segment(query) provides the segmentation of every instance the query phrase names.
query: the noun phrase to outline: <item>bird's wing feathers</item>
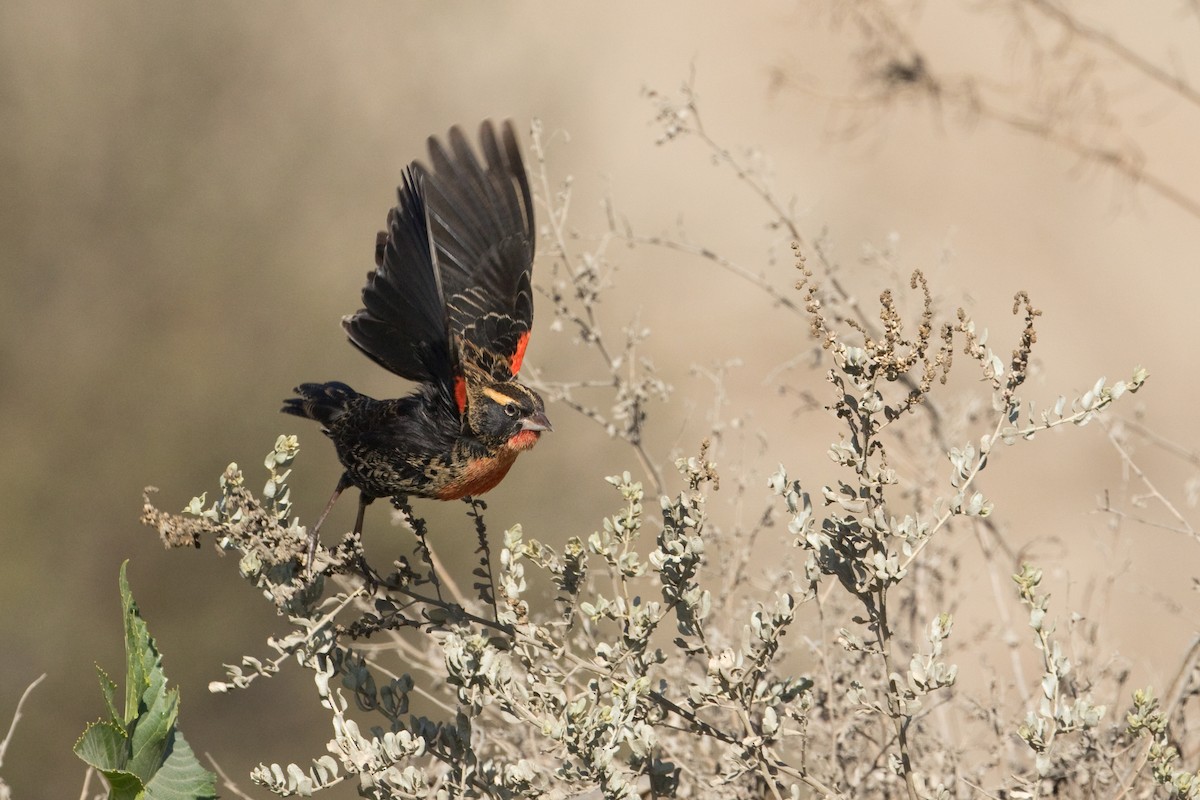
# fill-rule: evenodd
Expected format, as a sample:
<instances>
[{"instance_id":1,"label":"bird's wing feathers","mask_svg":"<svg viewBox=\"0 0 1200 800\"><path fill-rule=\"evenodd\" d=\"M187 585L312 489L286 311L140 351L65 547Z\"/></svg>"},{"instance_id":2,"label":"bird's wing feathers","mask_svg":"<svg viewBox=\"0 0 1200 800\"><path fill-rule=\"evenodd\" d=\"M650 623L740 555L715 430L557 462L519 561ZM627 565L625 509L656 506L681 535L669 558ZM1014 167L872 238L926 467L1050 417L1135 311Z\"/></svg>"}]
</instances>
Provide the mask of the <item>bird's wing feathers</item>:
<instances>
[{"instance_id":1,"label":"bird's wing feathers","mask_svg":"<svg viewBox=\"0 0 1200 800\"><path fill-rule=\"evenodd\" d=\"M513 126L506 121L499 131L488 121L480 128L481 162L459 127L450 129L447 147L435 138L429 140L430 169L415 161L405 172L397 206L388 215L388 229L377 236L376 265L363 291L363 308L342 322L351 342L380 365L404 378L441 387L441 396L454 399L459 414L465 410L466 394L464 382L484 376L495 381L512 380L519 370L533 319L531 275L535 236L531 193Z\"/></svg>"},{"instance_id":2,"label":"bird's wing feathers","mask_svg":"<svg viewBox=\"0 0 1200 800\"><path fill-rule=\"evenodd\" d=\"M402 183L398 190L398 205L389 212L387 230L379 233L376 244L376 269L369 274L362 295L364 308L343 320L343 326L352 343L380 365L402 377L451 389L458 370L451 350L444 302L433 266L423 186L425 176L418 164L405 171Z\"/></svg>"},{"instance_id":3,"label":"bird's wing feathers","mask_svg":"<svg viewBox=\"0 0 1200 800\"><path fill-rule=\"evenodd\" d=\"M449 131L449 149L432 137L428 143L432 170L425 188L433 252L446 302L450 329L464 363L496 381L511 380L519 370L533 317L531 275L535 239L531 193L512 123L504 123L499 136L491 123L486 121L479 129L483 163L476 156L459 127Z\"/></svg>"}]
</instances>

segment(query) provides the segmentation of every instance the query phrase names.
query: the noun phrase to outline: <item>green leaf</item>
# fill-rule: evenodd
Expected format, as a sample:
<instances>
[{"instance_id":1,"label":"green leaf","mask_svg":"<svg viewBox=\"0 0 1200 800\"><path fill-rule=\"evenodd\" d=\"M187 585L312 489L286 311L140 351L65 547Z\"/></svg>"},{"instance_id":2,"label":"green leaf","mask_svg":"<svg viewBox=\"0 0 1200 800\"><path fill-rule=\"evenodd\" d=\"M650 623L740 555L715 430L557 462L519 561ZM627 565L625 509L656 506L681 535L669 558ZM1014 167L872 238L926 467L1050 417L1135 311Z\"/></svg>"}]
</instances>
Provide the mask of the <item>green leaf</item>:
<instances>
[{"instance_id":1,"label":"green leaf","mask_svg":"<svg viewBox=\"0 0 1200 800\"><path fill-rule=\"evenodd\" d=\"M102 693L110 719L90 724L73 748L81 759L101 772L109 783L111 800L201 800L215 797L215 775L202 767L176 726L179 710L179 694L176 688L168 688L161 657L130 591L126 574L127 562L121 565L119 584L123 613L127 669L124 711L116 706L116 685L103 670L98 668Z\"/></svg>"},{"instance_id":2,"label":"green leaf","mask_svg":"<svg viewBox=\"0 0 1200 800\"><path fill-rule=\"evenodd\" d=\"M124 721L126 726L136 720L142 708L143 694L148 687L151 673L157 671L161 679L161 659L133 597L127 579L127 561L120 566L119 584L125 633L127 668Z\"/></svg>"},{"instance_id":3,"label":"green leaf","mask_svg":"<svg viewBox=\"0 0 1200 800\"><path fill-rule=\"evenodd\" d=\"M128 739L123 727L113 722L103 720L89 724L74 746L74 752L86 763L100 771L116 770L122 768L127 761Z\"/></svg>"},{"instance_id":4,"label":"green leaf","mask_svg":"<svg viewBox=\"0 0 1200 800\"><path fill-rule=\"evenodd\" d=\"M110 719L118 719L119 717L115 699L118 686L100 666L96 665L97 673L105 703Z\"/></svg>"},{"instance_id":5,"label":"green leaf","mask_svg":"<svg viewBox=\"0 0 1200 800\"><path fill-rule=\"evenodd\" d=\"M145 788L140 779L136 776L124 771L108 771L103 773L110 787L109 800L142 800L145 796Z\"/></svg>"},{"instance_id":6,"label":"green leaf","mask_svg":"<svg viewBox=\"0 0 1200 800\"><path fill-rule=\"evenodd\" d=\"M147 786L146 800L190 800L194 798L215 798L215 775L202 767L181 733L176 731L173 736L172 747L164 763Z\"/></svg>"},{"instance_id":7,"label":"green leaf","mask_svg":"<svg viewBox=\"0 0 1200 800\"><path fill-rule=\"evenodd\" d=\"M174 688L170 692L160 693L152 698L148 698L148 707L134 723L131 739L130 770L148 780L165 760L168 749L171 745L178 709L178 691Z\"/></svg>"}]
</instances>

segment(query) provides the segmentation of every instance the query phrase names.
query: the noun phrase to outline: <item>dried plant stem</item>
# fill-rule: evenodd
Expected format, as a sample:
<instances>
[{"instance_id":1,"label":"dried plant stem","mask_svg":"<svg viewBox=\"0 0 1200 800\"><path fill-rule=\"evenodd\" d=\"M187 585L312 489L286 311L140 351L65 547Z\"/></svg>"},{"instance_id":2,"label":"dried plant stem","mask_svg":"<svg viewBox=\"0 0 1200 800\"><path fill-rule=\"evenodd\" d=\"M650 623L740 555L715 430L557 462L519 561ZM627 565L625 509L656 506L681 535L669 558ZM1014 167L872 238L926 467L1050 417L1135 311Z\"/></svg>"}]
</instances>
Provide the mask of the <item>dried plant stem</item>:
<instances>
[{"instance_id":1,"label":"dried plant stem","mask_svg":"<svg viewBox=\"0 0 1200 800\"><path fill-rule=\"evenodd\" d=\"M1110 443L1120 456L1124 465L1134 474L1155 500L1157 500L1179 524L1178 530L1185 533L1200 542L1200 535L1187 519L1156 486L1136 462L1122 444L1110 425L1105 422L1101 422Z\"/></svg>"},{"instance_id":2,"label":"dried plant stem","mask_svg":"<svg viewBox=\"0 0 1200 800\"><path fill-rule=\"evenodd\" d=\"M554 192L551 185L542 142L540 124L535 123L532 133L531 146L538 166L537 175L541 190L539 199L545 212L556 259L561 270L576 280L575 272L565 230L571 195L569 187L560 192ZM621 360L615 357L606 344L598 326L592 302L582 302L582 314L567 310L564 305L559 308L579 330L583 340L595 349L612 375L612 386L618 387L621 382L617 372ZM662 493L664 485L661 472L645 448L641 438L640 425L623 438L633 449L646 477L653 483L656 493ZM597 248L602 253L612 234L605 236ZM630 370L635 369L635 358L626 358ZM584 412L591 420L600 421L597 414ZM583 407L576 404L574 410L583 411ZM558 204L550 201L555 197L559 198Z\"/></svg>"},{"instance_id":3,"label":"dried plant stem","mask_svg":"<svg viewBox=\"0 0 1200 800\"><path fill-rule=\"evenodd\" d=\"M42 674L28 685L24 690L18 701L7 733L4 739L0 741L0 766L2 766L7 748L12 740L17 725L22 715L22 709L26 701L36 687L46 678L46 674Z\"/></svg>"},{"instance_id":4,"label":"dried plant stem","mask_svg":"<svg viewBox=\"0 0 1200 800\"><path fill-rule=\"evenodd\" d=\"M1133 150L1091 143L1076 132L1076 126L1062 124L1059 118L1046 115L1032 115L1009 109L985 97L984 92L995 82L973 78L953 78L937 74L889 5L882 0L857 0L846 5L864 38L902 63L920 63L920 80L908 84L918 87L939 105L953 104L971 116L989 119L1018 132L1034 136L1062 149L1085 161L1109 168L1135 185L1143 186L1195 218L1200 218L1200 200L1185 192L1166 178L1149 170L1141 154ZM1200 106L1200 93L1184 80L1161 69L1108 34L1081 22L1061 6L1042 0L1021 0L1021 4L1035 9L1081 40L1091 43L1117 58L1136 72L1149 78L1189 103Z\"/></svg>"},{"instance_id":5,"label":"dried plant stem","mask_svg":"<svg viewBox=\"0 0 1200 800\"><path fill-rule=\"evenodd\" d=\"M887 610L887 596L885 591L881 590L876 593L877 617L875 623L877 645L888 687L887 698L888 715L894 727L894 733L900 755L901 769L908 795L909 800L920 800L916 784L907 733L908 725L912 717L900 707L901 689L898 683L898 674L892 669L890 652L892 645L893 634L888 623Z\"/></svg>"},{"instance_id":6,"label":"dried plant stem","mask_svg":"<svg viewBox=\"0 0 1200 800\"><path fill-rule=\"evenodd\" d=\"M1025 6L1031 7L1057 23L1072 34L1095 44L1112 54L1131 67L1200 109L1200 91L1183 79L1164 70L1106 32L1084 23L1060 6L1045 0L1022 0Z\"/></svg>"}]
</instances>

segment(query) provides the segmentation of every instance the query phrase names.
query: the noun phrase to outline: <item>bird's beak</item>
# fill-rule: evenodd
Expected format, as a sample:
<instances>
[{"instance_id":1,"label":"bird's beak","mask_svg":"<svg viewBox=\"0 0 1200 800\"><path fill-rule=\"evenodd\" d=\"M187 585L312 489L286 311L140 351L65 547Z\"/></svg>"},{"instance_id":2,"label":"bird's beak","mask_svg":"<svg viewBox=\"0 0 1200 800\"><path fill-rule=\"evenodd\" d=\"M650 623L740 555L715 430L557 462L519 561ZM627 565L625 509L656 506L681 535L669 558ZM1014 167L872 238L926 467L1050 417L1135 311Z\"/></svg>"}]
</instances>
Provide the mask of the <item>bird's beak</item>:
<instances>
[{"instance_id":1,"label":"bird's beak","mask_svg":"<svg viewBox=\"0 0 1200 800\"><path fill-rule=\"evenodd\" d=\"M523 419L521 424L522 430L541 432L543 431L552 432L553 428L548 418L545 413L540 411Z\"/></svg>"}]
</instances>

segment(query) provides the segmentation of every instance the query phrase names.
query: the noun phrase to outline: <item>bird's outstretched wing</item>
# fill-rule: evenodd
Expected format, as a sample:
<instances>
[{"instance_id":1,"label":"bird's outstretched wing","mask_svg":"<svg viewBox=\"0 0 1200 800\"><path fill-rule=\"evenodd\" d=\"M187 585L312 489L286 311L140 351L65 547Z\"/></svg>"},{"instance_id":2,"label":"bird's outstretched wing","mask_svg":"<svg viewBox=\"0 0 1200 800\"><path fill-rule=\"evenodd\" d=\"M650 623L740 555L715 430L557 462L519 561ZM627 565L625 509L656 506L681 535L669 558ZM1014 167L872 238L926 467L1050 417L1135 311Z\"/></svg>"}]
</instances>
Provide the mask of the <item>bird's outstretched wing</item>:
<instances>
[{"instance_id":1,"label":"bird's outstretched wing","mask_svg":"<svg viewBox=\"0 0 1200 800\"><path fill-rule=\"evenodd\" d=\"M458 126L449 130L448 147L432 136L429 141L430 168L414 161L405 172L396 207L389 212L387 229L376 237L376 267L363 290L363 308L342 321L351 342L381 366L407 379L435 385L463 413L466 402L465 381L484 378L499 382L512 380L520 370L532 322L531 272L535 238L531 192L513 125L506 121L498 132L490 121L480 125L481 162Z\"/></svg>"},{"instance_id":2,"label":"bird's outstretched wing","mask_svg":"<svg viewBox=\"0 0 1200 800\"><path fill-rule=\"evenodd\" d=\"M410 380L437 386L447 398L452 397L456 376L460 373L450 343L445 301L442 296L431 253L426 199L424 195L424 171L417 163L406 169L398 192L398 204L388 214L387 230L378 233L375 254L376 268L368 276L362 295L364 308L343 319L343 326L351 342L374 361L395 374Z\"/></svg>"},{"instance_id":3,"label":"bird's outstretched wing","mask_svg":"<svg viewBox=\"0 0 1200 800\"><path fill-rule=\"evenodd\" d=\"M432 253L445 302L454 353L470 381L475 373L498 382L512 380L520 369L532 322L533 308L531 273L535 241L531 192L512 122L502 123L499 133L490 121L482 123L479 136L483 160L478 158L459 127L450 130L447 147L432 136L429 141L430 171L424 175L422 185L426 204Z\"/></svg>"}]
</instances>

